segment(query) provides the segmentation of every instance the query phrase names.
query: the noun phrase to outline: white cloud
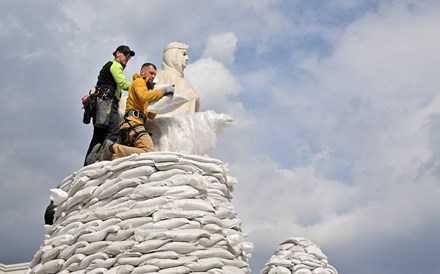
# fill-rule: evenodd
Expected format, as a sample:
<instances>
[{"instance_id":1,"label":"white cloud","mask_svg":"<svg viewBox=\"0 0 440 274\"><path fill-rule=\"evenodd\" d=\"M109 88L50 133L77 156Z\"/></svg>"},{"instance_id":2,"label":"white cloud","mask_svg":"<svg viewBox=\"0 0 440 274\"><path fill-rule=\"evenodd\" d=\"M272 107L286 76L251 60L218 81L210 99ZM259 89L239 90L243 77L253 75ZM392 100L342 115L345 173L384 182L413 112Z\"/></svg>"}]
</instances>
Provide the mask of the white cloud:
<instances>
[{"instance_id":1,"label":"white cloud","mask_svg":"<svg viewBox=\"0 0 440 274\"><path fill-rule=\"evenodd\" d=\"M234 32L227 32L225 33L220 33L214 34L209 36L206 45L206 47L202 54L202 58L208 58L210 57L219 61L226 64L231 65L234 61L235 58L234 55L237 48L237 44L238 40Z\"/></svg>"},{"instance_id":2,"label":"white cloud","mask_svg":"<svg viewBox=\"0 0 440 274\"><path fill-rule=\"evenodd\" d=\"M218 112L233 113L242 112L242 107L240 103L230 98L230 97L238 95L241 88L241 85L231 72L226 68L224 64L211 58L204 58L198 60L187 67L185 71L185 75L200 95L201 99L201 106L202 110L212 109Z\"/></svg>"}]
</instances>

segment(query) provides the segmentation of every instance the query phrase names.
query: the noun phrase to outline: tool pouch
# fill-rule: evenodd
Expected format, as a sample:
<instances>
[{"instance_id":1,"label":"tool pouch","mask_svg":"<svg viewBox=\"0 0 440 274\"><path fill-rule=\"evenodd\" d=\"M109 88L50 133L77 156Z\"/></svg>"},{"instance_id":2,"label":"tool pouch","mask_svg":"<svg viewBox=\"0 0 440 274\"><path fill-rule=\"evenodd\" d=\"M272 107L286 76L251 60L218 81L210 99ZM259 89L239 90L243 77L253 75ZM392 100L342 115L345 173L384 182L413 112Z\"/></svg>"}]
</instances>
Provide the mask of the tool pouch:
<instances>
[{"instance_id":1,"label":"tool pouch","mask_svg":"<svg viewBox=\"0 0 440 274\"><path fill-rule=\"evenodd\" d=\"M89 124L92 118L95 119L96 115L96 96L91 94L91 95L88 96L88 100L87 101L83 106L84 111L83 116L83 123L85 124Z\"/></svg>"},{"instance_id":2,"label":"tool pouch","mask_svg":"<svg viewBox=\"0 0 440 274\"><path fill-rule=\"evenodd\" d=\"M113 93L110 89L106 88L98 88L98 94L96 98L96 115L94 123L94 126L98 128L106 128L109 126L112 107L113 99Z\"/></svg>"}]
</instances>

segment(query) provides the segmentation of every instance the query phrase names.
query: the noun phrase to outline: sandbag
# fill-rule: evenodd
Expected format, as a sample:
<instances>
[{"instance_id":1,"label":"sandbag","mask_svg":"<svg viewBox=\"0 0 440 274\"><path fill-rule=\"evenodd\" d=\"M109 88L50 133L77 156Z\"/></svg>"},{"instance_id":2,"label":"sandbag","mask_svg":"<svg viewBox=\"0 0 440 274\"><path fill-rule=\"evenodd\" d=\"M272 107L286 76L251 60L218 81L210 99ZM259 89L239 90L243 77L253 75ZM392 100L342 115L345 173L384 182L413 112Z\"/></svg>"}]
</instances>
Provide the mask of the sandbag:
<instances>
[{"instance_id":1,"label":"sandbag","mask_svg":"<svg viewBox=\"0 0 440 274\"><path fill-rule=\"evenodd\" d=\"M149 103L147 110L150 112L157 114L165 114L173 111L181 106L187 102L188 102L188 99L176 93L175 92L173 96L170 95L164 96L160 99L156 101Z\"/></svg>"}]
</instances>

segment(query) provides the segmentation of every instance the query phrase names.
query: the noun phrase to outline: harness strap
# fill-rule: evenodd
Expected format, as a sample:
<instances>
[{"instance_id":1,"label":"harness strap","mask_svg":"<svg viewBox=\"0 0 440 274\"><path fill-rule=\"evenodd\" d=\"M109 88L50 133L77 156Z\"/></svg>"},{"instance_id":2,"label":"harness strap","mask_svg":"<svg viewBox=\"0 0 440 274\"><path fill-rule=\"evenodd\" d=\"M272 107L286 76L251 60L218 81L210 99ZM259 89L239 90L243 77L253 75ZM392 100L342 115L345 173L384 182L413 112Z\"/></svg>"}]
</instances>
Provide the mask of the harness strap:
<instances>
[{"instance_id":1,"label":"harness strap","mask_svg":"<svg viewBox=\"0 0 440 274\"><path fill-rule=\"evenodd\" d=\"M134 146L135 141L141 136L149 133L146 131L144 125L135 123L136 124L132 125L130 120L126 119L126 121L129 125L131 127L128 127L129 133L133 130L135 131L135 133L131 142L127 143L129 144L127 145ZM137 127L143 127L144 129L139 131L136 130Z\"/></svg>"},{"instance_id":2,"label":"harness strap","mask_svg":"<svg viewBox=\"0 0 440 274\"><path fill-rule=\"evenodd\" d=\"M145 116L143 113L138 110L128 110L125 115L124 117L127 118L129 117L140 118L145 122L146 117Z\"/></svg>"},{"instance_id":3,"label":"harness strap","mask_svg":"<svg viewBox=\"0 0 440 274\"><path fill-rule=\"evenodd\" d=\"M140 130L142 131L136 131L135 136L134 134L133 139L131 143L133 146L134 144L139 137L146 134L150 134L145 130Z\"/></svg>"}]
</instances>

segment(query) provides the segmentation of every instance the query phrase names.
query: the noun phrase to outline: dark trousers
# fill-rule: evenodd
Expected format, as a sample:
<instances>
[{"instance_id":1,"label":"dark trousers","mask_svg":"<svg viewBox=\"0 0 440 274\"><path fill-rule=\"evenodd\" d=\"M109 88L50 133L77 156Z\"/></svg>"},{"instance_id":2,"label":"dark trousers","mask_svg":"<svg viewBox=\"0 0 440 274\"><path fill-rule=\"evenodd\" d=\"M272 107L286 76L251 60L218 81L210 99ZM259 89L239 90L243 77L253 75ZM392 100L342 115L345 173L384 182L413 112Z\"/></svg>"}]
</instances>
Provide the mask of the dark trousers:
<instances>
[{"instance_id":1,"label":"dark trousers","mask_svg":"<svg viewBox=\"0 0 440 274\"><path fill-rule=\"evenodd\" d=\"M89 147L86 154L84 162L84 166L86 166L86 159L92 150L95 145L99 143L102 144L105 139L109 139L115 142L117 141L119 134L119 129L121 121L121 118L118 112L118 102L115 98L112 103L112 107L110 115L110 121L108 127L102 128L94 127L93 134Z\"/></svg>"}]
</instances>

